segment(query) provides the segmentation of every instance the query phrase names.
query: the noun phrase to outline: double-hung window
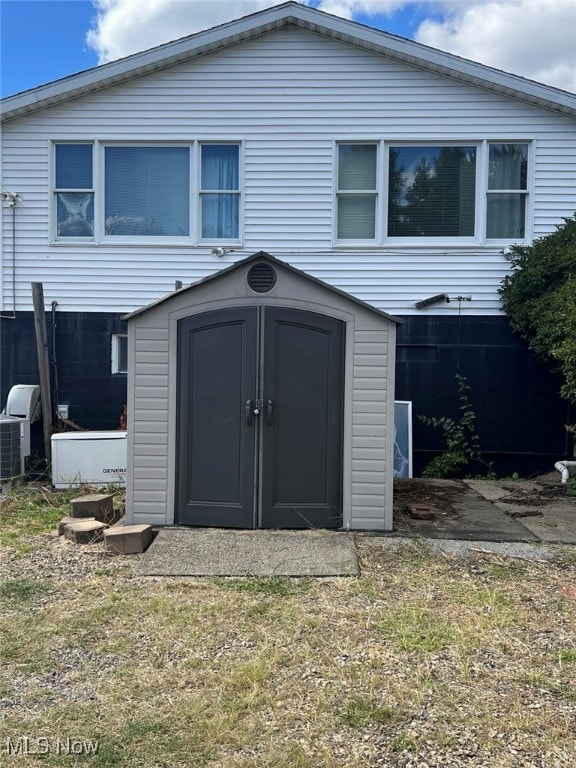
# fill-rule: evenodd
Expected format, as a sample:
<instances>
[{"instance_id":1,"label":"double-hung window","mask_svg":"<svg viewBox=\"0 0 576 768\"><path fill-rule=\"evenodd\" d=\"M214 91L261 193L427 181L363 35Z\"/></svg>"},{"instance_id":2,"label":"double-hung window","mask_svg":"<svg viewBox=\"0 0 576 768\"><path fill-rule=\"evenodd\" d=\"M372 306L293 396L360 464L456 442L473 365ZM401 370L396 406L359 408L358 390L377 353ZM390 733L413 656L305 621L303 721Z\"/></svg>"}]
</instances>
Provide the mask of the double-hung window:
<instances>
[{"instance_id":1,"label":"double-hung window","mask_svg":"<svg viewBox=\"0 0 576 768\"><path fill-rule=\"evenodd\" d=\"M208 240L237 239L239 235L239 205L240 199L239 176L239 145L201 144L201 179L200 190L201 212L201 237Z\"/></svg>"},{"instance_id":2,"label":"double-hung window","mask_svg":"<svg viewBox=\"0 0 576 768\"><path fill-rule=\"evenodd\" d=\"M337 219L338 237L342 239L373 239L376 235L376 226L378 195L377 186L377 144L339 144L338 149L338 187L337 196L338 210Z\"/></svg>"},{"instance_id":3,"label":"double-hung window","mask_svg":"<svg viewBox=\"0 0 576 768\"><path fill-rule=\"evenodd\" d=\"M526 238L526 211L528 199L528 143L501 143L484 141L465 143L412 144L379 141L374 143L340 143L337 147L336 242L376 244L399 242L441 242L480 243L497 240L509 242Z\"/></svg>"},{"instance_id":4,"label":"double-hung window","mask_svg":"<svg viewBox=\"0 0 576 768\"><path fill-rule=\"evenodd\" d=\"M94 222L93 145L89 143L60 143L55 145L55 168L54 199L56 234L57 238L94 239Z\"/></svg>"},{"instance_id":5,"label":"double-hung window","mask_svg":"<svg viewBox=\"0 0 576 768\"><path fill-rule=\"evenodd\" d=\"M240 173L240 143L193 142L172 144L55 142L54 147L54 201L55 239L62 241L77 239L99 241L110 239L119 242L157 243L163 240L175 243L239 242L241 202Z\"/></svg>"},{"instance_id":6,"label":"double-hung window","mask_svg":"<svg viewBox=\"0 0 576 768\"><path fill-rule=\"evenodd\" d=\"M501 239L505 238L524 239L526 230L526 205L528 190L527 186L528 144L489 143L487 199L487 238Z\"/></svg>"}]
</instances>

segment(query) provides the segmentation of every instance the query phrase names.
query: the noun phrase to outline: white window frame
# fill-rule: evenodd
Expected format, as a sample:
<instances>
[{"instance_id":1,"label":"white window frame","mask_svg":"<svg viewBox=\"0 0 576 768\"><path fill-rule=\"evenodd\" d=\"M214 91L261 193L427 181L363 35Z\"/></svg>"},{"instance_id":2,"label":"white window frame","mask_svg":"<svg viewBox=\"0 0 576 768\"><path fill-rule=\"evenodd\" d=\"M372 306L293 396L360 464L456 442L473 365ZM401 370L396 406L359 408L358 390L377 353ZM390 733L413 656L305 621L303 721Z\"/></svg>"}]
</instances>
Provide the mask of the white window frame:
<instances>
[{"instance_id":1,"label":"white window frame","mask_svg":"<svg viewBox=\"0 0 576 768\"><path fill-rule=\"evenodd\" d=\"M244 167L243 156L243 143L237 140L233 141L219 140L197 140L195 144L195 179L196 197L195 214L197 242L202 245L213 246L222 243L229 245L240 245L243 240L243 199L244 180L243 171ZM238 146L238 190L219 190L215 191L203 190L201 180L202 147L207 145L218 146ZM219 194L237 194L239 198L238 209L239 220L238 225L238 238L202 238L202 195L213 192Z\"/></svg>"},{"instance_id":2,"label":"white window frame","mask_svg":"<svg viewBox=\"0 0 576 768\"><path fill-rule=\"evenodd\" d=\"M126 360L128 360L127 350L128 338L127 333L116 333L111 335L111 374L127 374L128 362L126 365L126 369L121 369L120 364L121 355L119 350L123 341L126 345Z\"/></svg>"},{"instance_id":3,"label":"white window frame","mask_svg":"<svg viewBox=\"0 0 576 768\"><path fill-rule=\"evenodd\" d=\"M337 141L334 145L334 194L333 198L334 224L333 241L337 244L344 244L352 247L369 246L381 241L382 237L382 218L380 214L383 202L383 162L382 141L368 139L355 141ZM339 190L339 147L346 145L376 146L376 185L374 190ZM375 238L371 239L350 238L338 239L338 214L339 196L348 194L353 195L371 194L375 196Z\"/></svg>"},{"instance_id":4,"label":"white window frame","mask_svg":"<svg viewBox=\"0 0 576 768\"><path fill-rule=\"evenodd\" d=\"M524 238L517 239L505 238L485 238L485 243L507 245L512 243L519 244L531 242L532 237L532 207L534 184L532 155L534 142L526 139L522 140L496 139L490 138L484 142L485 148L485 160L486 170L483 178L485 185L483 192L484 214L484 234L487 229L487 218L488 198L489 194L522 194L524 198L525 225ZM488 180L489 147L495 144L520 144L527 145L527 161L526 190L488 189Z\"/></svg>"},{"instance_id":5,"label":"white window frame","mask_svg":"<svg viewBox=\"0 0 576 768\"><path fill-rule=\"evenodd\" d=\"M194 234L192 228L192 203L194 191L193 174L193 146L190 142L135 141L106 141L99 143L99 165L98 212L99 212L97 232L98 241L104 243L139 245L170 244L175 244L189 245L194 239ZM173 148L180 147L189 149L189 235L184 236L164 235L114 235L106 234L105 229L105 171L106 149L112 147L120 148L125 147L146 148L150 147L157 148Z\"/></svg>"},{"instance_id":6,"label":"white window frame","mask_svg":"<svg viewBox=\"0 0 576 768\"><path fill-rule=\"evenodd\" d=\"M149 247L160 246L241 246L244 238L244 140L221 138L205 140L199 138L189 141L178 140L170 141L93 140L87 141L80 138L75 140L53 138L50 142L51 146L50 157L51 200L50 211L50 244L55 245L84 245L145 246ZM189 217L189 236L179 236L105 235L105 151L107 147L131 147L188 147L189 151L190 170L189 174L190 194ZM201 144L238 145L239 179L239 190L232 190L239 195L239 230L237 238L201 238L200 168ZM62 144L92 145L92 182L93 186L91 190L71 190L75 192L89 192L93 193L94 219L94 235L90 237L73 238L57 236L57 193L64 190L56 190L56 146Z\"/></svg>"},{"instance_id":7,"label":"white window frame","mask_svg":"<svg viewBox=\"0 0 576 768\"><path fill-rule=\"evenodd\" d=\"M79 140L55 140L51 142L49 167L51 183L51 193L50 210L51 214L50 233L50 238L52 242L60 244L93 244L97 237L96 229L97 225L97 198L96 189L97 163L95 149L95 142L78 139ZM66 192L92 194L94 215L93 226L94 232L92 236L76 237L69 237L58 235L58 228L57 200L58 194ZM56 171L57 167L56 150L57 145L75 145L92 146L92 187L84 189L69 189L56 187Z\"/></svg>"},{"instance_id":8,"label":"white window frame","mask_svg":"<svg viewBox=\"0 0 576 768\"><path fill-rule=\"evenodd\" d=\"M533 164L534 140L514 137L510 138L491 137L487 139L475 140L465 138L456 140L431 140L427 141L383 139L377 140L362 137L357 139L339 139L334 141L333 150L333 247L340 248L403 246L411 247L450 246L470 247L475 246L506 246L514 243L521 244L530 242L532 234L532 211L534 183ZM475 231L473 236L451 237L392 237L387 235L388 223L388 190L389 152L391 147L442 147L444 146L465 146L476 147L475 216ZM368 240L338 238L338 179L339 145L352 145L377 144L377 188L376 237ZM489 144L526 144L528 149L527 189L522 191L525 198L525 228L524 237L515 239L511 238L490 239L486 238L487 215ZM521 190L511 190L516 193Z\"/></svg>"}]
</instances>

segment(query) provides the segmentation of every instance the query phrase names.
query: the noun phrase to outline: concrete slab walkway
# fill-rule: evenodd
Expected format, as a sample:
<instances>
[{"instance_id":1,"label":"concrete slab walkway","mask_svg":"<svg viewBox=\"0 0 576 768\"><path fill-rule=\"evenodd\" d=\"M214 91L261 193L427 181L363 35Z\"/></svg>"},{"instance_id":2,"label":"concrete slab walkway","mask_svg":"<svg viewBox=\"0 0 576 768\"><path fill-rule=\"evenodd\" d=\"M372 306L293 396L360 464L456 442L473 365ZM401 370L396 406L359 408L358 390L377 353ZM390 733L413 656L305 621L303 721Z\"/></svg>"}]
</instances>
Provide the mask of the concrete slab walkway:
<instances>
[{"instance_id":1,"label":"concrete slab walkway","mask_svg":"<svg viewBox=\"0 0 576 768\"><path fill-rule=\"evenodd\" d=\"M472 541L519 542L535 542L539 540L537 536L516 519L508 515L495 503L477 492L475 488L460 481L427 480L428 485L457 489L452 505L453 513L446 515L438 515L435 520L429 521L412 519L406 516L398 517L395 522L395 534L402 536L415 536L420 538L466 540ZM503 491L491 483L490 494L492 498Z\"/></svg>"},{"instance_id":2,"label":"concrete slab walkway","mask_svg":"<svg viewBox=\"0 0 576 768\"><path fill-rule=\"evenodd\" d=\"M449 500L449 512L439 513L433 521L416 520L405 514L396 516L394 532L386 534L364 534L384 549L394 550L412 541L416 547L420 542L445 554L462 555L476 551L544 561L556 555L545 544L576 544L576 500L553 493L549 501L541 487L517 484L510 486L493 481L473 481L427 480L426 487L431 493L430 503L434 505L434 492L441 501L444 493ZM209 528L173 528L162 528L151 546L142 556L136 572L144 576L250 576L263 577L286 576L348 576L360 574L353 533L321 530L236 530Z\"/></svg>"},{"instance_id":3,"label":"concrete slab walkway","mask_svg":"<svg viewBox=\"0 0 576 768\"><path fill-rule=\"evenodd\" d=\"M350 576L360 574L353 535L349 533L320 530L300 531L239 530L196 528L165 528L160 530L156 538L142 558L137 569L138 575L187 576Z\"/></svg>"},{"instance_id":4,"label":"concrete slab walkway","mask_svg":"<svg viewBox=\"0 0 576 768\"><path fill-rule=\"evenodd\" d=\"M518 481L512 484L501 484L495 481L469 480L465 482L471 489L484 498L493 502L493 506L508 517L519 522L517 515L521 515L521 526L541 542L553 543L576 544L576 498L568 496L552 496L547 503L541 503L538 499L538 492L546 487L530 481ZM558 486L556 482L550 489ZM523 495L525 499L517 499ZM533 495L534 503L530 503ZM520 500L524 503L517 505Z\"/></svg>"}]
</instances>

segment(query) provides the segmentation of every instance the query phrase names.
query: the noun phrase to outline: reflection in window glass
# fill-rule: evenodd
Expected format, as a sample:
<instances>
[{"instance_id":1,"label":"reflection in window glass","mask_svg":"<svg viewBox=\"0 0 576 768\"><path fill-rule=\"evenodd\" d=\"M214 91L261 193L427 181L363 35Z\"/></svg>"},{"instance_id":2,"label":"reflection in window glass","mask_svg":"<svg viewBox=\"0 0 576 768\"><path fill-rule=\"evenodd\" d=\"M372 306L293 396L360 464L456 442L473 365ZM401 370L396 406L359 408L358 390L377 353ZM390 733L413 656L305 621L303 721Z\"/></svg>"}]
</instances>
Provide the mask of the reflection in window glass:
<instances>
[{"instance_id":1,"label":"reflection in window glass","mask_svg":"<svg viewBox=\"0 0 576 768\"><path fill-rule=\"evenodd\" d=\"M188 147L124 147L105 147L105 234L119 236L187 236L190 232L189 218L190 206L190 156Z\"/></svg>"},{"instance_id":2,"label":"reflection in window glass","mask_svg":"<svg viewBox=\"0 0 576 768\"><path fill-rule=\"evenodd\" d=\"M475 224L476 147L471 146L447 146L425 147L391 147L389 154L388 195L388 235L394 237L450 237L475 236Z\"/></svg>"}]
</instances>

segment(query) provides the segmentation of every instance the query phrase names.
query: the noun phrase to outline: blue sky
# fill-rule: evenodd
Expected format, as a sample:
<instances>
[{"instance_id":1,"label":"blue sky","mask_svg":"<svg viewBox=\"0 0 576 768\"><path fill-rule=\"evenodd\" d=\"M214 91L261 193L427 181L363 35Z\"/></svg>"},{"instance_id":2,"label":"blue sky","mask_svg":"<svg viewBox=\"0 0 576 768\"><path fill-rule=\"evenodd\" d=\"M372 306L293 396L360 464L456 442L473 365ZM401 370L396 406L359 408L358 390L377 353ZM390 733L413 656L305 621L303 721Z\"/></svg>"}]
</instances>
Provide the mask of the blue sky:
<instances>
[{"instance_id":1,"label":"blue sky","mask_svg":"<svg viewBox=\"0 0 576 768\"><path fill-rule=\"evenodd\" d=\"M90 26L90 20L96 13L90 0L0 0L1 45L1 92L4 97L97 65L98 61L97 53L88 47L85 41L86 34Z\"/></svg>"},{"instance_id":2,"label":"blue sky","mask_svg":"<svg viewBox=\"0 0 576 768\"><path fill-rule=\"evenodd\" d=\"M91 0L0 0L1 48L0 58L1 70L1 97L8 96L98 65L98 54L86 43L86 35L96 14L96 10ZM404 9L390 17L367 17L360 15L354 20L407 37L411 36L417 27L420 16L414 10Z\"/></svg>"},{"instance_id":3,"label":"blue sky","mask_svg":"<svg viewBox=\"0 0 576 768\"><path fill-rule=\"evenodd\" d=\"M570 90L576 89L576 0L308 0L309 4L332 10L336 6L354 20L510 71ZM107 0L98 30L99 53L87 41L87 32L96 25L98 10L92 0L0 0L0 93L2 97L35 87L97 65L101 61L130 53L138 46L143 49L187 33L182 27L183 14L190 16L191 9L209 19L214 10L233 8L228 19L254 11L254 4L266 0L212 0L201 8L202 0L130 0ZM145 5L156 10L147 22L140 11ZM535 24L538 31L539 46L533 44ZM381 11L390 11L365 15L366 9ZM171 13L174 18L171 26L166 23ZM485 30L479 27L478 17L486 26ZM472 14L477 9L483 12L480 17ZM158 37L159 33L169 35L166 39Z\"/></svg>"}]
</instances>

